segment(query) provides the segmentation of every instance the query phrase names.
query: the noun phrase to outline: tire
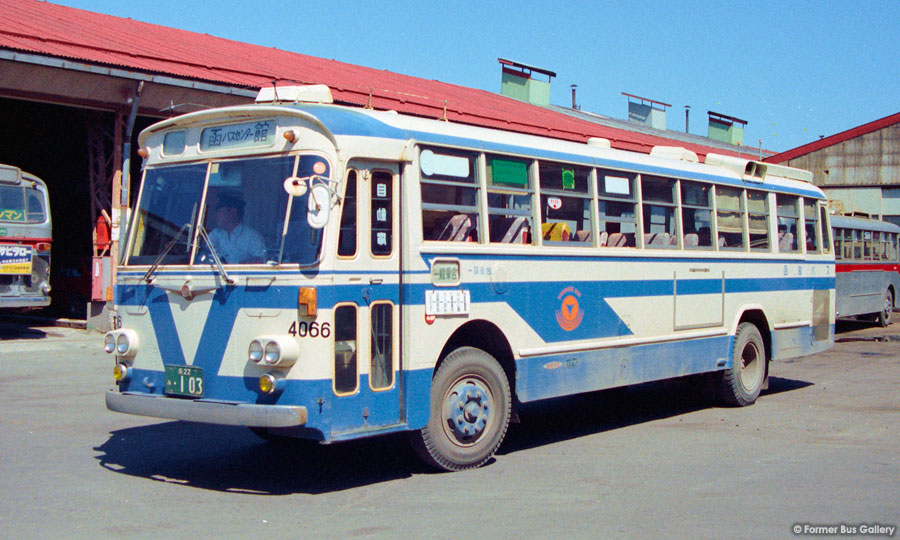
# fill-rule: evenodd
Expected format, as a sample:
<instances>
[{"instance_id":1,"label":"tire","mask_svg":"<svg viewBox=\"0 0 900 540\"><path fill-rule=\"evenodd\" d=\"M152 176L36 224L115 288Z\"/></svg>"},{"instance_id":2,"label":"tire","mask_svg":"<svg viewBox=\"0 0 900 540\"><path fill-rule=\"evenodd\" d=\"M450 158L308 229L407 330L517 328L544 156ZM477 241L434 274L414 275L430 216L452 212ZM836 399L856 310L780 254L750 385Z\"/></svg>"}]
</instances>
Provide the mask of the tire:
<instances>
[{"instance_id":1,"label":"tire","mask_svg":"<svg viewBox=\"0 0 900 540\"><path fill-rule=\"evenodd\" d=\"M890 325L892 317L894 298L891 290L887 289L884 296L884 303L882 311L876 316L876 322L882 327L886 327Z\"/></svg>"},{"instance_id":2,"label":"tire","mask_svg":"<svg viewBox=\"0 0 900 540\"><path fill-rule=\"evenodd\" d=\"M755 325L751 323L740 323L735 336L732 352L732 366L728 369L719 373L718 388L720 400L725 404L731 406L748 406L753 404L760 394L766 375L766 350L761 334Z\"/></svg>"},{"instance_id":3,"label":"tire","mask_svg":"<svg viewBox=\"0 0 900 540\"><path fill-rule=\"evenodd\" d=\"M493 357L480 349L463 347L449 354L438 368L432 380L429 420L424 429L411 435L413 448L422 460L429 465L448 471L457 471L479 467L490 459L503 441L509 424L511 409L511 395L509 383L505 372Z\"/></svg>"}]
</instances>

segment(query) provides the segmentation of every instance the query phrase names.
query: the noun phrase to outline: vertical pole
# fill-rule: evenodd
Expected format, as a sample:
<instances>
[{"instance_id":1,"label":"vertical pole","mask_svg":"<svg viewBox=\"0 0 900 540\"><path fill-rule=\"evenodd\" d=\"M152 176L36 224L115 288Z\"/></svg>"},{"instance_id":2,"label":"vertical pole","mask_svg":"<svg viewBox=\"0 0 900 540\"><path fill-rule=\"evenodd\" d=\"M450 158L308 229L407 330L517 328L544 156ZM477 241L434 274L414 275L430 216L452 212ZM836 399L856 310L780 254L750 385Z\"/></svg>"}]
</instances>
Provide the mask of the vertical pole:
<instances>
[{"instance_id":1,"label":"vertical pole","mask_svg":"<svg viewBox=\"0 0 900 540\"><path fill-rule=\"evenodd\" d=\"M691 106L689 105L685 105L685 133L689 133L689 115Z\"/></svg>"},{"instance_id":2,"label":"vertical pole","mask_svg":"<svg viewBox=\"0 0 900 540\"><path fill-rule=\"evenodd\" d=\"M110 238L110 283L115 285L117 272L117 264L119 256L119 243L122 214L121 210L122 188L122 171L123 161L122 157L123 125L124 121L122 111L117 111L115 117L113 155L114 176L112 180ZM106 301L113 301L113 290L112 285L106 289Z\"/></svg>"}]
</instances>

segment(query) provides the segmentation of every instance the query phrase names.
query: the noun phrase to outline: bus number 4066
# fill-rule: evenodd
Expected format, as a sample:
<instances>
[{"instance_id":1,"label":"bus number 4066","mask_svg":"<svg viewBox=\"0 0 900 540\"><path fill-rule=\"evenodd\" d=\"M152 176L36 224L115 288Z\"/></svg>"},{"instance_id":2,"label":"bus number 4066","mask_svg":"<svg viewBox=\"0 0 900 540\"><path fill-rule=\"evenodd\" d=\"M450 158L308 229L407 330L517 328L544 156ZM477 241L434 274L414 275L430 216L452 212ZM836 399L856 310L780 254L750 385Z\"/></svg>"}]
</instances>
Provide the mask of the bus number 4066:
<instances>
[{"instance_id":1,"label":"bus number 4066","mask_svg":"<svg viewBox=\"0 0 900 540\"><path fill-rule=\"evenodd\" d=\"M294 336L315 338L319 337L326 338L330 337L331 333L331 326L328 322L320 323L314 321L309 323L304 321L297 323L296 321L291 324L288 333Z\"/></svg>"}]
</instances>

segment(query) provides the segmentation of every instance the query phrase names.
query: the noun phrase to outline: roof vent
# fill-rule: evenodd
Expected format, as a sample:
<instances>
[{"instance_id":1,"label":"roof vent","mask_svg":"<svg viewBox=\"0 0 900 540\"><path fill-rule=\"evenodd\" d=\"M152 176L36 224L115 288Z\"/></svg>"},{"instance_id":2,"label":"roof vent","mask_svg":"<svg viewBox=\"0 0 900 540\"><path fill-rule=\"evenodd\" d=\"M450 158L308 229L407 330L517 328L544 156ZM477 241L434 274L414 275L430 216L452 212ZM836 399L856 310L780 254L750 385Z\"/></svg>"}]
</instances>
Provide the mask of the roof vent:
<instances>
[{"instance_id":1,"label":"roof vent","mask_svg":"<svg viewBox=\"0 0 900 540\"><path fill-rule=\"evenodd\" d=\"M657 157L694 163L698 163L699 159L696 153L685 148L673 146L654 146L651 150L650 155Z\"/></svg>"},{"instance_id":2,"label":"roof vent","mask_svg":"<svg viewBox=\"0 0 900 540\"><path fill-rule=\"evenodd\" d=\"M666 109L671 106L670 104L622 92L622 94L628 98L628 121L633 122L640 123L655 129L666 130Z\"/></svg>"},{"instance_id":3,"label":"roof vent","mask_svg":"<svg viewBox=\"0 0 900 540\"><path fill-rule=\"evenodd\" d=\"M748 122L738 118L711 111L708 111L708 138L734 145L742 146L744 128Z\"/></svg>"},{"instance_id":4,"label":"roof vent","mask_svg":"<svg viewBox=\"0 0 900 540\"><path fill-rule=\"evenodd\" d=\"M502 71L501 95L524 101L533 104L543 106L549 106L550 98L550 82L557 74L552 71L502 58L498 58L498 62L503 66ZM547 77L547 81L539 80L533 77L536 73Z\"/></svg>"},{"instance_id":5,"label":"roof vent","mask_svg":"<svg viewBox=\"0 0 900 540\"><path fill-rule=\"evenodd\" d=\"M598 148L611 149L611 144L609 139L597 137L590 137L586 143L589 146Z\"/></svg>"},{"instance_id":6,"label":"roof vent","mask_svg":"<svg viewBox=\"0 0 900 540\"><path fill-rule=\"evenodd\" d=\"M299 85L297 86L265 87L261 88L256 99L256 103L320 103L327 104L334 103L330 89L327 85Z\"/></svg>"}]
</instances>

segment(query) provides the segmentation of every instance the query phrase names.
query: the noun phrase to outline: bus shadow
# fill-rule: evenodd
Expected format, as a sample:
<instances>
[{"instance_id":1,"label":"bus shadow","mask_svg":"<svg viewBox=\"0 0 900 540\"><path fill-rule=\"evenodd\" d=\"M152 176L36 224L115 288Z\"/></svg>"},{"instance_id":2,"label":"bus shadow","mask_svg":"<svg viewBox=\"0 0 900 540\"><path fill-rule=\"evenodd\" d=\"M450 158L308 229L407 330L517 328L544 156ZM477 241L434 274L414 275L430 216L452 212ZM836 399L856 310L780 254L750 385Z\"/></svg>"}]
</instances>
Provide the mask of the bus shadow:
<instances>
[{"instance_id":1,"label":"bus shadow","mask_svg":"<svg viewBox=\"0 0 900 540\"><path fill-rule=\"evenodd\" d=\"M265 441L243 428L173 421L119 430L111 433L109 439L95 449L99 465L110 471L157 481L216 491L259 495L318 494L340 491L435 472L418 461L403 433L340 443L326 446L306 440ZM685 378L551 400L523 406L520 411L521 423L511 425L505 441L498 452L500 456L709 408L715 407L712 387L702 379ZM772 377L764 396L801 389L812 384L804 381Z\"/></svg>"},{"instance_id":2,"label":"bus shadow","mask_svg":"<svg viewBox=\"0 0 900 540\"><path fill-rule=\"evenodd\" d=\"M41 328L36 328L29 325L13 319L0 317L0 341L5 340L40 340L51 336L56 337L60 337L63 335L51 331L47 331Z\"/></svg>"},{"instance_id":3,"label":"bus shadow","mask_svg":"<svg viewBox=\"0 0 900 540\"><path fill-rule=\"evenodd\" d=\"M158 481L217 491L260 495L315 494L339 491L404 478L426 471L409 448L405 434L391 435L325 446L307 440L264 441L244 428L174 421L114 431L108 440L93 450L100 452L95 457L101 466L111 471Z\"/></svg>"},{"instance_id":4,"label":"bus shadow","mask_svg":"<svg viewBox=\"0 0 900 540\"><path fill-rule=\"evenodd\" d=\"M718 407L714 388L708 377L698 376L650 383L579 395L526 405L520 409L521 423L511 425L507 438L497 455L503 455L585 436L592 435L711 408ZM812 386L811 382L775 377L770 377L768 390L764 390L760 398Z\"/></svg>"}]
</instances>

